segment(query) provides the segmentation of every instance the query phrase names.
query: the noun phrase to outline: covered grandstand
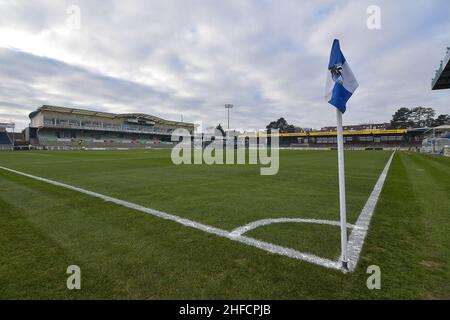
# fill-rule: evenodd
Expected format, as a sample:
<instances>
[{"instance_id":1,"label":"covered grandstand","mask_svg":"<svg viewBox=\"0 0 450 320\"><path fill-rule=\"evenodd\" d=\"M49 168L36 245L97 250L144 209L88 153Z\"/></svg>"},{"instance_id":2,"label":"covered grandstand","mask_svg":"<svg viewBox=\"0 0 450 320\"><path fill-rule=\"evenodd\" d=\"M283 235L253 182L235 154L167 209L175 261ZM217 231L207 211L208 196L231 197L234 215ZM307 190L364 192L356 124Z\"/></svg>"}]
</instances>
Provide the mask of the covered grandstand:
<instances>
[{"instance_id":1,"label":"covered grandstand","mask_svg":"<svg viewBox=\"0 0 450 320\"><path fill-rule=\"evenodd\" d=\"M346 149L376 149L399 148L411 149L420 147L423 139L423 134L428 128L421 128L417 129L398 129L392 130L384 129L344 130L344 144ZM311 132L287 133L280 133L276 135L280 137L280 146L299 148L336 148L337 138L337 131L309 131ZM257 136L262 138L268 135L263 134L243 134L241 137L253 138ZM272 133L269 136L274 136Z\"/></svg>"},{"instance_id":2,"label":"covered grandstand","mask_svg":"<svg viewBox=\"0 0 450 320\"><path fill-rule=\"evenodd\" d=\"M450 125L444 125L433 128L431 128L425 132L425 137L422 143L422 151L425 152L437 154L443 154L445 148L450 148Z\"/></svg>"},{"instance_id":3,"label":"covered grandstand","mask_svg":"<svg viewBox=\"0 0 450 320\"><path fill-rule=\"evenodd\" d=\"M435 76L432 80L432 85L431 83L432 90L450 89L450 47L447 47L447 51L444 60L441 60L439 68L435 71Z\"/></svg>"},{"instance_id":4,"label":"covered grandstand","mask_svg":"<svg viewBox=\"0 0 450 320\"><path fill-rule=\"evenodd\" d=\"M162 147L171 145L171 133L178 128L183 128L191 132L195 129L193 123L180 122L167 120L147 114L137 113L118 114L88 110L45 105L30 113L30 126L25 131L26 139L31 145L48 149L101 148L131 148Z\"/></svg>"},{"instance_id":5,"label":"covered grandstand","mask_svg":"<svg viewBox=\"0 0 450 320\"><path fill-rule=\"evenodd\" d=\"M12 150L14 147L14 132L11 134L7 132L7 129L11 129L14 130L15 126L15 124L10 122L0 122L0 150Z\"/></svg>"},{"instance_id":6,"label":"covered grandstand","mask_svg":"<svg viewBox=\"0 0 450 320\"><path fill-rule=\"evenodd\" d=\"M448 124L433 128L429 130L425 133L425 138L422 144L422 151L425 152L437 154L441 154L449 156L449 152L444 152L450 148L450 125ZM441 60L439 68L435 71L435 76L432 80L431 86L432 90L450 89L450 47L447 47L446 55L444 59L445 60Z\"/></svg>"}]
</instances>

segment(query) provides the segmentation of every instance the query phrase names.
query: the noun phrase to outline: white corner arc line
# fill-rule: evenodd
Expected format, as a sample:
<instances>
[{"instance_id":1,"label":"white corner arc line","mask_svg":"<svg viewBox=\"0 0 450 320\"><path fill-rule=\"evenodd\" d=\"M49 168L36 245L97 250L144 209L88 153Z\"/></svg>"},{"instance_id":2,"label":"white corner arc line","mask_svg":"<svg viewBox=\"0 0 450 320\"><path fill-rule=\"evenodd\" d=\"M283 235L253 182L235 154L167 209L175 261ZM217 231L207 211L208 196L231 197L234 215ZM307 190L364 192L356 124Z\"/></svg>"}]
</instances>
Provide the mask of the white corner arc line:
<instances>
[{"instance_id":1,"label":"white corner arc line","mask_svg":"<svg viewBox=\"0 0 450 320\"><path fill-rule=\"evenodd\" d=\"M210 226L177 216L129 202L84 189L73 186L52 180L36 176L12 169L0 165L0 169L53 185L75 191L110 202L132 209L146 213L163 219L168 220L215 235L248 245L275 254L281 255L319 265L328 268L339 270L341 269L340 265L338 261L334 261L311 254L302 252L289 248L270 243L245 236L233 234L228 231Z\"/></svg>"},{"instance_id":2,"label":"white corner arc line","mask_svg":"<svg viewBox=\"0 0 450 320\"><path fill-rule=\"evenodd\" d=\"M236 235L242 235L246 233L251 230L255 229L262 226L279 223L305 223L320 224L336 226L340 227L340 221L325 220L319 219L292 218L273 218L271 219L264 219L258 220L237 228L232 231L231 234ZM347 228L354 228L354 224L347 224Z\"/></svg>"},{"instance_id":3,"label":"white corner arc line","mask_svg":"<svg viewBox=\"0 0 450 320\"><path fill-rule=\"evenodd\" d=\"M348 250L349 264L348 262L349 271L354 271L357 265L367 233L369 229L370 223L377 203L384 184L392 161L395 154L395 150L391 155L376 183L371 194L370 195L357 220L348 241Z\"/></svg>"}]
</instances>

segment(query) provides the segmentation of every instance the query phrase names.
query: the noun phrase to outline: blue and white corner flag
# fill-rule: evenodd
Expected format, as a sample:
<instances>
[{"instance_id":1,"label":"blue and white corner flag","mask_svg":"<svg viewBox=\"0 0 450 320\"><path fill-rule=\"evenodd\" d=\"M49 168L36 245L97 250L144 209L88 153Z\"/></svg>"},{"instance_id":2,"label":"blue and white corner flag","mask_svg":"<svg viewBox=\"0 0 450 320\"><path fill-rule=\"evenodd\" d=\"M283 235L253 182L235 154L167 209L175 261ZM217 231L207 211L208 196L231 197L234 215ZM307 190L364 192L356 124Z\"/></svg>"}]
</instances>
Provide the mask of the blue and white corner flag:
<instances>
[{"instance_id":1,"label":"blue and white corner flag","mask_svg":"<svg viewBox=\"0 0 450 320\"><path fill-rule=\"evenodd\" d=\"M343 113L346 111L346 104L347 102L359 85L344 56L340 48L339 40L335 39L332 46L328 68L329 69L326 87L326 93L325 97L329 103L336 107Z\"/></svg>"}]
</instances>

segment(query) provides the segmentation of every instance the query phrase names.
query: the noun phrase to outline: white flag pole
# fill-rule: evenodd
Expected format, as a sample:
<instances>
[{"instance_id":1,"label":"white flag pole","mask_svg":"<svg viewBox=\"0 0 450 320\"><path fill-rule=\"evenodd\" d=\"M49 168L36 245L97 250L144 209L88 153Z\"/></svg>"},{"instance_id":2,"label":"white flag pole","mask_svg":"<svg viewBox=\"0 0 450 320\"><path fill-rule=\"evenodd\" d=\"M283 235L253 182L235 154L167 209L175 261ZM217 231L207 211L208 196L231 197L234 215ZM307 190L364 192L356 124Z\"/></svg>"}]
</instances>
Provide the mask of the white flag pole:
<instances>
[{"instance_id":1,"label":"white flag pole","mask_svg":"<svg viewBox=\"0 0 450 320\"><path fill-rule=\"evenodd\" d=\"M337 133L338 155L339 184L340 215L341 233L341 250L342 264L344 269L348 270L347 243L347 234L346 211L346 202L345 179L344 149L343 137L342 114L340 110L336 107L337 123Z\"/></svg>"}]
</instances>

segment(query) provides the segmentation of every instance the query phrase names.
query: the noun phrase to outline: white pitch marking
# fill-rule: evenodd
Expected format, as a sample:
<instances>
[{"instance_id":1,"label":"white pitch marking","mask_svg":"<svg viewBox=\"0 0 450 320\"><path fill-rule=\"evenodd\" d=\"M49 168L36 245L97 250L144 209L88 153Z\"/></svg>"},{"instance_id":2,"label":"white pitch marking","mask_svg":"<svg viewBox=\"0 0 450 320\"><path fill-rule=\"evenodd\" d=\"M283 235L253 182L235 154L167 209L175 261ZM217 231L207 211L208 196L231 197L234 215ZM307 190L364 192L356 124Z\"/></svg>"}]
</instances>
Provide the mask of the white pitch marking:
<instances>
[{"instance_id":1,"label":"white pitch marking","mask_svg":"<svg viewBox=\"0 0 450 320\"><path fill-rule=\"evenodd\" d=\"M21 172L16 170L0 166L1 169L44 182L82 193L132 209L146 213L190 227L212 234L255 247L268 252L285 256L323 266L327 268L342 270L340 259L334 261L285 247L241 235L246 232L260 226L273 223L292 222L298 222L315 223L333 225L339 225L339 222L327 220L291 218L267 219L259 220L235 229L231 232L203 224L174 215L108 196L48 179ZM395 150L389 159L378 180L355 225L346 224L353 229L348 242L349 258L349 271L353 271L356 267L375 207L377 202L395 152Z\"/></svg>"},{"instance_id":2,"label":"white pitch marking","mask_svg":"<svg viewBox=\"0 0 450 320\"><path fill-rule=\"evenodd\" d=\"M237 228L232 231L231 234L236 235L241 235L249 231L257 228L261 226L278 223L305 223L322 224L336 226L340 226L340 222L338 221L327 220L315 219L291 218L275 218L271 219L263 219L255 221L243 226ZM351 224L347 224L347 227L352 228L355 226Z\"/></svg>"},{"instance_id":3,"label":"white pitch marking","mask_svg":"<svg viewBox=\"0 0 450 320\"><path fill-rule=\"evenodd\" d=\"M132 209L147 213L160 218L173 221L183 225L225 238L252 246L271 253L281 255L315 264L334 269L340 269L338 262L316 256L312 254L302 252L289 248L262 241L249 237L233 234L231 232L203 224L194 221L153 209L91 191L52 180L36 176L12 169L0 166L0 169L24 176L30 178L85 194L110 202Z\"/></svg>"},{"instance_id":4,"label":"white pitch marking","mask_svg":"<svg viewBox=\"0 0 450 320\"><path fill-rule=\"evenodd\" d=\"M357 265L362 249L364 242L366 236L370 225L371 219L373 214L381 192L389 169L395 153L395 150L391 155L376 183L373 190L361 212L358 218L351 234L348 243L349 271L354 271Z\"/></svg>"}]
</instances>

